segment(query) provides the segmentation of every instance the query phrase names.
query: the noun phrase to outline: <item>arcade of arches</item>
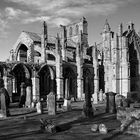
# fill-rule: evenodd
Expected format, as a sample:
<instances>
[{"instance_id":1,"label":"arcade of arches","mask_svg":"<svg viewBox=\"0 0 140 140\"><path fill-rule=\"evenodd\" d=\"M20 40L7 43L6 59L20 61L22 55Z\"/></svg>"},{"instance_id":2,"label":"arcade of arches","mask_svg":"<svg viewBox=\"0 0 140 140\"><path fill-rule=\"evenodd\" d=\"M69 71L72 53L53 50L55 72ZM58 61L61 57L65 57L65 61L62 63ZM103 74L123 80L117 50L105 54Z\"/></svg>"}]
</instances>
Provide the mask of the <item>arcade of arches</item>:
<instances>
[{"instance_id":1,"label":"arcade of arches","mask_svg":"<svg viewBox=\"0 0 140 140\"><path fill-rule=\"evenodd\" d=\"M31 93L31 100L40 100L41 98L45 100L46 100L47 95L51 92L57 93L56 92L56 86L57 86L56 82L55 67L48 66L47 64L39 65L35 65L27 63L11 63L7 64L3 64L10 73L3 74L3 70L4 72L5 70L4 66L2 67L0 67L0 73L2 78L7 77L7 83L6 85L12 88L7 92L10 92L11 102L20 102L20 98L24 93L26 97L29 91L30 95ZM64 66L63 71L63 98L69 98L74 97L72 98L77 99L77 79L76 66L75 68L67 66ZM91 77L90 74L89 70L86 69L84 73L85 77ZM91 80L88 82L91 83ZM83 87L85 87L84 84ZM93 87L89 88L92 89L92 88ZM30 92L29 90L30 88Z\"/></svg>"}]
</instances>

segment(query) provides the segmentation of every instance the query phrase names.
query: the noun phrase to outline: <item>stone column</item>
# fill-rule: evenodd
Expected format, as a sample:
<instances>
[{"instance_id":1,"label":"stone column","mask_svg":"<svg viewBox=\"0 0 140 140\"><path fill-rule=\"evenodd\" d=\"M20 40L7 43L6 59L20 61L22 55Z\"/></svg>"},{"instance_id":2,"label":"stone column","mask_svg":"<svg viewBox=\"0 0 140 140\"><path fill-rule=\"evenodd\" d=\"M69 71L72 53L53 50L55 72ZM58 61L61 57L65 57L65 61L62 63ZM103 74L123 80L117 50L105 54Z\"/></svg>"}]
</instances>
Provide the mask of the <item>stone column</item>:
<instances>
[{"instance_id":1,"label":"stone column","mask_svg":"<svg viewBox=\"0 0 140 140\"><path fill-rule=\"evenodd\" d=\"M16 93L16 79L14 77L12 81L13 87L12 85L13 89L12 93Z\"/></svg>"},{"instance_id":2,"label":"stone column","mask_svg":"<svg viewBox=\"0 0 140 140\"><path fill-rule=\"evenodd\" d=\"M34 72L34 76L32 78L32 98L35 102L35 100L39 100L40 98L40 92L39 79L39 74L38 76L36 72Z\"/></svg>"},{"instance_id":3,"label":"stone column","mask_svg":"<svg viewBox=\"0 0 140 140\"><path fill-rule=\"evenodd\" d=\"M63 91L64 93L63 88L63 78L62 73L63 75L63 71L62 68L63 70L62 59L62 53L60 48L61 48L59 35L57 33L56 41L56 45L55 43L56 49L56 77L57 91L57 99L63 98Z\"/></svg>"},{"instance_id":4,"label":"stone column","mask_svg":"<svg viewBox=\"0 0 140 140\"><path fill-rule=\"evenodd\" d=\"M90 87L90 81L89 77L85 77L85 102L83 107L83 111L84 115L83 113L84 116L89 118L93 117L94 114L91 102L91 98Z\"/></svg>"},{"instance_id":5,"label":"stone column","mask_svg":"<svg viewBox=\"0 0 140 140\"><path fill-rule=\"evenodd\" d=\"M65 98L67 99L69 96L69 83L68 79L65 79Z\"/></svg>"},{"instance_id":6,"label":"stone column","mask_svg":"<svg viewBox=\"0 0 140 140\"><path fill-rule=\"evenodd\" d=\"M63 78L56 78L57 88L57 99L63 98Z\"/></svg>"},{"instance_id":7,"label":"stone column","mask_svg":"<svg viewBox=\"0 0 140 140\"><path fill-rule=\"evenodd\" d=\"M77 78L77 97L80 101L81 100L83 92L83 78Z\"/></svg>"},{"instance_id":8,"label":"stone column","mask_svg":"<svg viewBox=\"0 0 140 140\"><path fill-rule=\"evenodd\" d=\"M94 63L94 93L92 95L94 105L95 104L99 103L98 102L98 98L99 88L99 79L98 74L99 76L98 72L98 68L97 64Z\"/></svg>"},{"instance_id":9,"label":"stone column","mask_svg":"<svg viewBox=\"0 0 140 140\"><path fill-rule=\"evenodd\" d=\"M82 99L83 91L83 47L81 43L83 42L79 42L78 44L77 42L76 51L76 58L77 72L78 76L77 77L77 97L80 101ZM82 34L79 36L81 37L79 41L83 41L81 40L82 38Z\"/></svg>"},{"instance_id":10,"label":"stone column","mask_svg":"<svg viewBox=\"0 0 140 140\"><path fill-rule=\"evenodd\" d=\"M8 88L8 76L6 75L3 76L4 84L4 86L7 90Z\"/></svg>"},{"instance_id":11,"label":"stone column","mask_svg":"<svg viewBox=\"0 0 140 140\"><path fill-rule=\"evenodd\" d=\"M95 45L92 49L92 55L93 61L94 75L94 93L92 95L93 99L93 103L96 104L98 103L98 99L99 85L99 67L97 53L97 47L95 42Z\"/></svg>"},{"instance_id":12,"label":"stone column","mask_svg":"<svg viewBox=\"0 0 140 140\"><path fill-rule=\"evenodd\" d=\"M130 65L128 61L128 38L124 37L122 39L122 60L120 69L121 73L120 71L120 77L121 81L120 85L121 89L120 87L121 92L120 92L123 96L127 97L127 93L130 92Z\"/></svg>"}]
</instances>

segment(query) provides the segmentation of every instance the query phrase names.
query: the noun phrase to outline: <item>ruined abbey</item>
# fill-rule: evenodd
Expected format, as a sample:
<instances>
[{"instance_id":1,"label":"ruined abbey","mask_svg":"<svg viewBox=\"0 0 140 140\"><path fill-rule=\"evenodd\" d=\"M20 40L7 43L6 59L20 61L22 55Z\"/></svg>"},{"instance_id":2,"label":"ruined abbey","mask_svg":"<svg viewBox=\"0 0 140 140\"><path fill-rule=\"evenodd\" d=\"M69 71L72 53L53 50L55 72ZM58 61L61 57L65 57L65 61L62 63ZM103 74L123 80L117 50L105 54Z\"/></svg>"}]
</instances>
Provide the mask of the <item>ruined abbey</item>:
<instances>
[{"instance_id":1,"label":"ruined abbey","mask_svg":"<svg viewBox=\"0 0 140 140\"><path fill-rule=\"evenodd\" d=\"M101 33L102 41L91 46L89 46L88 41L88 23L85 17L76 22L68 25L60 25L60 32L56 36L52 36L48 34L48 27L45 21L43 23L42 30L41 34L24 31L21 33L16 42L12 48L10 52L10 56L9 61L4 62L0 62L0 75L4 80L4 84L6 89L7 89L11 99L11 102L18 102L20 98L21 94L21 87L24 83L24 89L27 95L28 94L32 101L43 99L46 99L46 96L51 92L55 92L57 99L61 98L72 97L76 100L80 100L84 99L85 89L85 79L88 78L88 92L90 92L93 99L96 104L98 101L98 94L101 89L103 93L110 92L114 92L126 96L130 92L135 91L139 92L140 90L140 35L136 33L133 22L128 24L127 30L123 30L123 26L121 23L118 27L118 32L116 33L113 32L107 20L106 21L103 28Z\"/></svg>"}]
</instances>

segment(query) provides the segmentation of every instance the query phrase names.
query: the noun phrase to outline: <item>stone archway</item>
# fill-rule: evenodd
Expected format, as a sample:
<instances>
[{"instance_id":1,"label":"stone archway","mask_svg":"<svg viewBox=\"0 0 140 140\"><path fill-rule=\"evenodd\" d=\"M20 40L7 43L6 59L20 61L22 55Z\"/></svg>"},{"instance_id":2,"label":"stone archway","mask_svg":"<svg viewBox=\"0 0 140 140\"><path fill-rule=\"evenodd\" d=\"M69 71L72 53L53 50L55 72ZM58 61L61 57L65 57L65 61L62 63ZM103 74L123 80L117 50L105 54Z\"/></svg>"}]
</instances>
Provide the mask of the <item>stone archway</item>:
<instances>
[{"instance_id":1,"label":"stone archway","mask_svg":"<svg viewBox=\"0 0 140 140\"><path fill-rule=\"evenodd\" d=\"M69 67L65 67L67 68L64 68L64 74L63 72L64 82L64 91L63 94L64 92L64 97L67 98L72 97L76 98L76 75L73 70Z\"/></svg>"},{"instance_id":2,"label":"stone archway","mask_svg":"<svg viewBox=\"0 0 140 140\"><path fill-rule=\"evenodd\" d=\"M13 89L12 96L12 101L15 102L19 102L21 95L21 86L24 82L25 86L31 85L31 73L27 67L23 64L20 63L20 64L13 65L15 66L12 68L12 73L13 77L12 82L13 80L13 87L12 85Z\"/></svg>"},{"instance_id":3,"label":"stone archway","mask_svg":"<svg viewBox=\"0 0 140 140\"><path fill-rule=\"evenodd\" d=\"M47 95L52 91L55 92L56 88L55 77L54 72L51 67L45 64L46 65L43 65L40 69L38 73L40 78L39 80L40 82L39 81L40 87L40 98L46 99Z\"/></svg>"}]
</instances>

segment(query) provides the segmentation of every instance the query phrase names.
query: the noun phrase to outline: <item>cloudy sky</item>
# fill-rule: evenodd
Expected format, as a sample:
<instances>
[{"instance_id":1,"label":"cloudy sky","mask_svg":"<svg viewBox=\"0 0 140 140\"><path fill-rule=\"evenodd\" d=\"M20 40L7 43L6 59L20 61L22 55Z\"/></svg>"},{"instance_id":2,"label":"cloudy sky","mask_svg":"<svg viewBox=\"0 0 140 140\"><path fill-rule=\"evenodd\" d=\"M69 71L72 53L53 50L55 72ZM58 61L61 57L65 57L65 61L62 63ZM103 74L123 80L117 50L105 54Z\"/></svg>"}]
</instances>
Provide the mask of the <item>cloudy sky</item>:
<instances>
[{"instance_id":1,"label":"cloudy sky","mask_svg":"<svg viewBox=\"0 0 140 140\"><path fill-rule=\"evenodd\" d=\"M106 18L109 22L113 31L117 31L118 24L123 23L125 27L129 21L133 21L135 24L136 31L140 31L140 0L0 0L0 61L3 61L9 57L9 51L12 47L16 41L22 30L34 32L41 33L41 26L42 20L46 20L48 24L49 30L49 34L55 35L60 24L64 24L64 25L68 24L73 21L77 20L84 16L86 17L88 22L89 43L91 46L95 42L101 42L101 37L100 35Z\"/></svg>"}]
</instances>

